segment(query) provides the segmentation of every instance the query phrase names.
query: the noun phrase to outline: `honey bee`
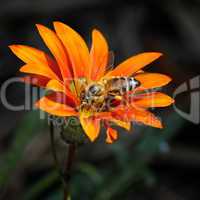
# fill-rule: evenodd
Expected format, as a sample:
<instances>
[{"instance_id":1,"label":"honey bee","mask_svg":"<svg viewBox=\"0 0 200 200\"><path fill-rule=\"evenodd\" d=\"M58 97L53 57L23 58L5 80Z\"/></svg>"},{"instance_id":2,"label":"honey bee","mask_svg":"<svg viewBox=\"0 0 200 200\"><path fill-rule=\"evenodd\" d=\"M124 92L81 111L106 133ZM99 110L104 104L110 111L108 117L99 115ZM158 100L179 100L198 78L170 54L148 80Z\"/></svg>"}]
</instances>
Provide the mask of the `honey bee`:
<instances>
[{"instance_id":1,"label":"honey bee","mask_svg":"<svg viewBox=\"0 0 200 200\"><path fill-rule=\"evenodd\" d=\"M105 109L113 106L112 104L114 100L118 99L129 92L133 91L140 85L139 81L132 77L114 77L112 78L104 78L98 82L94 82L90 84L83 90L82 89L81 95L82 107L84 108L92 106L97 110L100 111L98 110L104 111Z\"/></svg>"},{"instance_id":2,"label":"honey bee","mask_svg":"<svg viewBox=\"0 0 200 200\"><path fill-rule=\"evenodd\" d=\"M116 99L121 99L123 95L127 94L127 93L135 90L140 84L140 82L134 78L132 77L128 77L121 76L117 77L103 78L99 81L88 84L86 79L81 79L82 84L83 88L80 94L80 98L82 103L81 108L84 109L90 108L91 106L97 111L103 111L108 109L114 106L113 103ZM113 68L114 64L114 54L111 50L108 55L108 57L107 70L111 70Z\"/></svg>"}]
</instances>

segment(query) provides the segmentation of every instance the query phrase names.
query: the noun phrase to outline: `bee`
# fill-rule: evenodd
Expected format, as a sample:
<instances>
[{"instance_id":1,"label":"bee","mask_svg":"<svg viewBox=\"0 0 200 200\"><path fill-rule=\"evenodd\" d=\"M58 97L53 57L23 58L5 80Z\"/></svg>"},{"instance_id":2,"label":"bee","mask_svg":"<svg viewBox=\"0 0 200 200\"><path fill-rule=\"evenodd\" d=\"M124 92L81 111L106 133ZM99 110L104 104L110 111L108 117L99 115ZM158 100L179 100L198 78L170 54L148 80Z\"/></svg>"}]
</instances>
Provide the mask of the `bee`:
<instances>
[{"instance_id":1,"label":"bee","mask_svg":"<svg viewBox=\"0 0 200 200\"><path fill-rule=\"evenodd\" d=\"M135 90L140 84L140 82L134 78L132 77L112 77L110 78L104 78L98 82L94 82L88 85L81 93L81 97L82 105L84 108L92 106L94 107L94 109L103 111L109 108L114 106L112 105L115 100L120 98L124 95L130 92Z\"/></svg>"},{"instance_id":2,"label":"bee","mask_svg":"<svg viewBox=\"0 0 200 200\"><path fill-rule=\"evenodd\" d=\"M117 96L122 96L129 92L134 91L140 84L140 82L134 78L132 77L116 77L108 79L103 79L104 85L105 85L105 89L108 93L109 94Z\"/></svg>"},{"instance_id":3,"label":"bee","mask_svg":"<svg viewBox=\"0 0 200 200\"><path fill-rule=\"evenodd\" d=\"M117 99L121 99L123 95L127 94L129 92L133 91L140 85L139 81L132 77L119 76L119 77L102 78L100 81L87 84L87 80L81 79L82 84L82 90L80 94L81 101L82 103L81 107L84 109L90 108L92 106L95 110L99 111L103 111L108 109L114 106L113 102ZM108 59L107 68L108 71L112 69L114 65L114 54L111 50L108 55Z\"/></svg>"}]
</instances>

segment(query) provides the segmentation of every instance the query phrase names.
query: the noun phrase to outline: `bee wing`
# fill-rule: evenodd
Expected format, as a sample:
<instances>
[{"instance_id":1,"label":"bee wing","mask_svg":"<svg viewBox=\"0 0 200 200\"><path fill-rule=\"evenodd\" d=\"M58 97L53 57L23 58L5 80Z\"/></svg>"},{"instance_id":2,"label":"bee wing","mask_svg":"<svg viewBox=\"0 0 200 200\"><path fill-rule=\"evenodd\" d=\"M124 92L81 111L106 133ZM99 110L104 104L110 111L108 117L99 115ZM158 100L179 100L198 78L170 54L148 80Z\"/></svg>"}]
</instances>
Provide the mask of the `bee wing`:
<instances>
[{"instance_id":1,"label":"bee wing","mask_svg":"<svg viewBox=\"0 0 200 200\"><path fill-rule=\"evenodd\" d=\"M108 59L107 64L106 71L109 71L113 69L114 65L115 57L114 56L114 52L113 51L109 51L108 55Z\"/></svg>"},{"instance_id":2,"label":"bee wing","mask_svg":"<svg viewBox=\"0 0 200 200\"><path fill-rule=\"evenodd\" d=\"M87 79L85 78L80 78L76 80L76 89L79 96L81 92L82 91L86 88L88 83L87 84Z\"/></svg>"}]
</instances>

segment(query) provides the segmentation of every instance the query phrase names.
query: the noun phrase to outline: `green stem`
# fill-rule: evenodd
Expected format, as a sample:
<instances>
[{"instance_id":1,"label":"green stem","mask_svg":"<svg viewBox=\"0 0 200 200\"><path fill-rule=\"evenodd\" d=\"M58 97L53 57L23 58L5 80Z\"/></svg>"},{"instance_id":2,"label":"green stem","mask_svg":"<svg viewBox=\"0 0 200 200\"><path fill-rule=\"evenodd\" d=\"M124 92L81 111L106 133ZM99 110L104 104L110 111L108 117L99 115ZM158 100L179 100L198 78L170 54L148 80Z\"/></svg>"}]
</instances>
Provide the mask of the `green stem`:
<instances>
[{"instance_id":1,"label":"green stem","mask_svg":"<svg viewBox=\"0 0 200 200\"><path fill-rule=\"evenodd\" d=\"M59 162L56 151L55 137L54 132L54 126L52 120L50 123L50 133L51 147L52 153L54 160L55 166L61 178L63 177L62 170L59 166Z\"/></svg>"},{"instance_id":2,"label":"green stem","mask_svg":"<svg viewBox=\"0 0 200 200\"><path fill-rule=\"evenodd\" d=\"M53 122L50 122L50 133L51 147L54 160L56 168L58 172L63 183L64 189L64 200L71 200L71 198L69 192L71 176L71 170L75 155L76 149L76 144L68 144L68 151L66 161L64 166L64 170L61 169L59 165L59 162L56 151L55 137L54 132L54 127Z\"/></svg>"},{"instance_id":3,"label":"green stem","mask_svg":"<svg viewBox=\"0 0 200 200\"><path fill-rule=\"evenodd\" d=\"M75 155L76 149L76 145L74 144L69 144L68 151L68 153L65 165L64 174L64 178L65 182L64 187L64 200L68 200L72 199L70 197L69 191L70 187L71 174L71 170Z\"/></svg>"}]
</instances>

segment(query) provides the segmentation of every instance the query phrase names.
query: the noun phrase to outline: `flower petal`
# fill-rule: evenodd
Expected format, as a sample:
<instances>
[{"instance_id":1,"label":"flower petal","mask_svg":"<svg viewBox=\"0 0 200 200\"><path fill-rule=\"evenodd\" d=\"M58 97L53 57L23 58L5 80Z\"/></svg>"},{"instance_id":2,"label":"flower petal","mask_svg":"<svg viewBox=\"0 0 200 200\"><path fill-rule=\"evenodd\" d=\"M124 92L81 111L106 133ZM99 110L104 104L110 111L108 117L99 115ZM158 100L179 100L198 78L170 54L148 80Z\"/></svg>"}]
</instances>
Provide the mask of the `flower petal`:
<instances>
[{"instance_id":1,"label":"flower petal","mask_svg":"<svg viewBox=\"0 0 200 200\"><path fill-rule=\"evenodd\" d=\"M106 142L110 144L112 144L116 139L117 141L118 136L118 132L114 129L110 127L108 127L106 132L107 134Z\"/></svg>"},{"instance_id":2,"label":"flower petal","mask_svg":"<svg viewBox=\"0 0 200 200\"><path fill-rule=\"evenodd\" d=\"M174 104L174 99L173 99L167 95L163 93L157 92L152 92L154 93L149 93L140 95L135 98L138 98L133 101L133 105L137 107L142 107L146 108L151 107L165 107L171 105L173 102Z\"/></svg>"},{"instance_id":3,"label":"flower petal","mask_svg":"<svg viewBox=\"0 0 200 200\"><path fill-rule=\"evenodd\" d=\"M79 105L79 100L76 98L77 97L73 95L72 92L59 81L57 80L50 80L46 86L46 88L52 90L56 92L60 92L64 93L67 97L71 98L76 104L77 105Z\"/></svg>"},{"instance_id":4,"label":"flower petal","mask_svg":"<svg viewBox=\"0 0 200 200\"><path fill-rule=\"evenodd\" d=\"M53 101L57 102L61 104L65 104L71 107L75 108L77 104L76 103L76 102L73 97L72 95L72 97L65 94L61 92L52 92L52 93L48 95L48 99L49 98Z\"/></svg>"},{"instance_id":5,"label":"flower petal","mask_svg":"<svg viewBox=\"0 0 200 200\"><path fill-rule=\"evenodd\" d=\"M113 118L114 119L110 119L110 121L123 128L129 131L130 131L131 127L131 122L124 121L115 119Z\"/></svg>"},{"instance_id":6,"label":"flower petal","mask_svg":"<svg viewBox=\"0 0 200 200\"><path fill-rule=\"evenodd\" d=\"M85 42L81 36L71 28L68 26L60 22L54 22L54 26L57 34L60 39L66 48L69 55L73 70L74 76L76 78L87 76L88 76L89 58L89 51L87 46Z\"/></svg>"},{"instance_id":7,"label":"flower petal","mask_svg":"<svg viewBox=\"0 0 200 200\"><path fill-rule=\"evenodd\" d=\"M130 117L132 117L135 121L143 123L143 124L151 126L157 128L163 128L161 121L156 116L150 112L146 110L142 110L134 109L131 111L132 113Z\"/></svg>"},{"instance_id":8,"label":"flower petal","mask_svg":"<svg viewBox=\"0 0 200 200\"><path fill-rule=\"evenodd\" d=\"M73 108L65 104L62 104L58 102L62 100L57 97L56 101L54 101L55 99L50 96L51 95L43 97L40 100L35 103L35 106L44 111L52 115L61 116L61 117L70 116L77 116L78 114Z\"/></svg>"},{"instance_id":9,"label":"flower petal","mask_svg":"<svg viewBox=\"0 0 200 200\"><path fill-rule=\"evenodd\" d=\"M57 75L48 67L46 65L40 64L40 65L32 63L28 63L30 64L27 64L21 67L20 70L21 72L34 74L44 76L50 79L59 79Z\"/></svg>"},{"instance_id":10,"label":"flower petal","mask_svg":"<svg viewBox=\"0 0 200 200\"><path fill-rule=\"evenodd\" d=\"M90 62L89 77L93 80L97 80L101 78L104 74L106 70L106 67L108 59L108 46L106 40L102 34L102 33L95 29L92 33L92 45L90 53L90 58L91 64Z\"/></svg>"},{"instance_id":11,"label":"flower petal","mask_svg":"<svg viewBox=\"0 0 200 200\"><path fill-rule=\"evenodd\" d=\"M124 109L121 108L112 113L115 118L120 120L129 121L134 121L142 123L146 125L148 125L157 128L163 128L161 121L150 112L142 108L138 109L131 107L132 108L128 107L130 108Z\"/></svg>"},{"instance_id":12,"label":"flower petal","mask_svg":"<svg viewBox=\"0 0 200 200\"><path fill-rule=\"evenodd\" d=\"M105 119L106 120L112 118L112 114L109 112L96 112L95 114L94 112L94 117L98 119Z\"/></svg>"},{"instance_id":13,"label":"flower petal","mask_svg":"<svg viewBox=\"0 0 200 200\"><path fill-rule=\"evenodd\" d=\"M59 76L59 67L58 67L56 62L49 56L42 51L35 48L23 45L10 45L9 47L16 56L21 59L21 60L27 64L34 64L46 66L46 68L51 68L51 70Z\"/></svg>"},{"instance_id":14,"label":"flower petal","mask_svg":"<svg viewBox=\"0 0 200 200\"><path fill-rule=\"evenodd\" d=\"M47 83L48 83L50 79L46 77L39 75L31 75L29 76L21 77L21 81L26 82L24 83L30 84L41 87L45 87Z\"/></svg>"},{"instance_id":15,"label":"flower petal","mask_svg":"<svg viewBox=\"0 0 200 200\"><path fill-rule=\"evenodd\" d=\"M47 46L50 50L54 56L60 68L61 73L64 80L68 78L69 79L73 78L72 77L72 71L70 70L71 66L70 65L68 56L66 51L62 43L55 33L51 30L43 25L38 24L36 25L40 35Z\"/></svg>"},{"instance_id":16,"label":"flower petal","mask_svg":"<svg viewBox=\"0 0 200 200\"><path fill-rule=\"evenodd\" d=\"M137 90L145 90L154 88L159 87L161 87L167 85L172 79L168 76L163 74L155 73L141 73L137 75L134 78L140 82L141 83L140 87L137 88Z\"/></svg>"},{"instance_id":17,"label":"flower petal","mask_svg":"<svg viewBox=\"0 0 200 200\"><path fill-rule=\"evenodd\" d=\"M153 52L148 52L150 53L145 53L139 54L130 58L126 60L120 64L113 70L107 73L106 76L106 77L111 76L130 76L141 69L145 66L149 64L160 57L162 55L161 53Z\"/></svg>"},{"instance_id":18,"label":"flower petal","mask_svg":"<svg viewBox=\"0 0 200 200\"><path fill-rule=\"evenodd\" d=\"M92 117L88 117L83 113L81 113L80 116L80 122L82 126L82 127L86 134L92 142L98 137L100 130L100 120L97 119Z\"/></svg>"},{"instance_id":19,"label":"flower petal","mask_svg":"<svg viewBox=\"0 0 200 200\"><path fill-rule=\"evenodd\" d=\"M65 87L64 86L60 81L53 79L51 80L50 80L46 86L46 88L57 92L64 92L65 91Z\"/></svg>"}]
</instances>

